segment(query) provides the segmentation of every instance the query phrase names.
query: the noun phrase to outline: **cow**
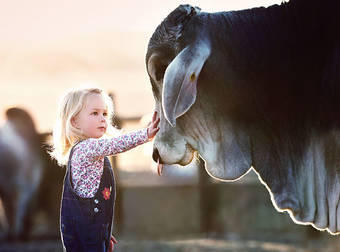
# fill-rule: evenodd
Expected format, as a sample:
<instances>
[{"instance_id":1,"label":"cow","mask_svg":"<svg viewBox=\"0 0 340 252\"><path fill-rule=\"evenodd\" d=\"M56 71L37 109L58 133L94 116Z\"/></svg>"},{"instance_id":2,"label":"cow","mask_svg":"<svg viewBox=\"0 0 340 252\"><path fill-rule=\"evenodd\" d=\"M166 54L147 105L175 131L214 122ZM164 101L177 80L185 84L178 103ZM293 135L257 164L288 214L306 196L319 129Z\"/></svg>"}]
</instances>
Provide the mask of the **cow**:
<instances>
[{"instance_id":1,"label":"cow","mask_svg":"<svg viewBox=\"0 0 340 252\"><path fill-rule=\"evenodd\" d=\"M41 159L41 152L39 136L35 128L34 122L29 114L24 109L16 108L9 108L6 112L7 121L0 130L0 196L5 212L8 228L5 234L5 238L11 240L19 238L22 239L28 239L33 223L33 216L38 197L38 191L43 172L43 163Z\"/></svg>"},{"instance_id":2,"label":"cow","mask_svg":"<svg viewBox=\"0 0 340 252\"><path fill-rule=\"evenodd\" d=\"M256 172L260 180L268 190L274 207L281 212L288 212L293 221L299 224L310 225L320 230L326 230L331 234L340 234L340 43L338 28L340 21L338 1L292 0L278 5L235 11L208 13L190 5L181 5L171 12L155 30L149 41L145 60L155 102L155 109L160 117L160 129L154 140L153 160L159 163L160 171L163 164L189 165L196 153L205 160L205 168L209 175L221 181L236 181L252 169Z\"/></svg>"}]
</instances>

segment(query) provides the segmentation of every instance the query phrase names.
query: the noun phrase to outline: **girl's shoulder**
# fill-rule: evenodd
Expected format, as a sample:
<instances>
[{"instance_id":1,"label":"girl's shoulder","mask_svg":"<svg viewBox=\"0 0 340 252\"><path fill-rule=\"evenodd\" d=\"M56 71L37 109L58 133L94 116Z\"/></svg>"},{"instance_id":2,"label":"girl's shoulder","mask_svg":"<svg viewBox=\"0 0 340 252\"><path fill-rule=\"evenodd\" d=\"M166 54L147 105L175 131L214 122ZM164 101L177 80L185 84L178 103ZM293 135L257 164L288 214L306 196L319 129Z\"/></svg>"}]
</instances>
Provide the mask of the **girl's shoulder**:
<instances>
[{"instance_id":1,"label":"girl's shoulder","mask_svg":"<svg viewBox=\"0 0 340 252\"><path fill-rule=\"evenodd\" d=\"M77 149L81 149L85 147L89 144L90 140L89 142L89 138L85 139L83 139L78 141L74 144L72 148L75 150Z\"/></svg>"},{"instance_id":2,"label":"girl's shoulder","mask_svg":"<svg viewBox=\"0 0 340 252\"><path fill-rule=\"evenodd\" d=\"M84 139L79 141L74 144L72 148L73 148L73 153L71 159L72 163L77 162L84 161L85 156L86 158L86 154L88 151L89 145L90 145L92 140L88 138L89 139Z\"/></svg>"},{"instance_id":3,"label":"girl's shoulder","mask_svg":"<svg viewBox=\"0 0 340 252\"><path fill-rule=\"evenodd\" d=\"M73 145L74 152L80 153L85 152L85 153L92 149L97 145L98 139L94 138L86 138L88 139L84 139L77 142Z\"/></svg>"}]
</instances>

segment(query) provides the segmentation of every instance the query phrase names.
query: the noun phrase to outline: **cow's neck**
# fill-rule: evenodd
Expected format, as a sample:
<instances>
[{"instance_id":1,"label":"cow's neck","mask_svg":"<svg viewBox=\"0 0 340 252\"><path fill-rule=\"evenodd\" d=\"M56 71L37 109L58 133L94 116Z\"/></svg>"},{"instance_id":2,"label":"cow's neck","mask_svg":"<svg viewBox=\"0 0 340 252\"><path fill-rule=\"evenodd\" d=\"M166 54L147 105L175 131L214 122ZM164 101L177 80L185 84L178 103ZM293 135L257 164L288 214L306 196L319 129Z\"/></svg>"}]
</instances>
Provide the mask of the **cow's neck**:
<instances>
[{"instance_id":1,"label":"cow's neck","mask_svg":"<svg viewBox=\"0 0 340 252\"><path fill-rule=\"evenodd\" d=\"M222 12L211 14L209 20L211 35L217 42L218 45L225 45L229 49L221 53L228 54L229 60L234 60L233 64L240 69L247 69L260 72L272 69L289 67L289 71L296 71L296 62L301 61L315 64L317 55L315 55L321 48L328 45L322 33L323 27L320 27L320 19L325 18L317 3L308 3L306 0L304 4L294 3L287 3L280 6L277 5L266 8L255 8L246 10L236 11Z\"/></svg>"}]
</instances>

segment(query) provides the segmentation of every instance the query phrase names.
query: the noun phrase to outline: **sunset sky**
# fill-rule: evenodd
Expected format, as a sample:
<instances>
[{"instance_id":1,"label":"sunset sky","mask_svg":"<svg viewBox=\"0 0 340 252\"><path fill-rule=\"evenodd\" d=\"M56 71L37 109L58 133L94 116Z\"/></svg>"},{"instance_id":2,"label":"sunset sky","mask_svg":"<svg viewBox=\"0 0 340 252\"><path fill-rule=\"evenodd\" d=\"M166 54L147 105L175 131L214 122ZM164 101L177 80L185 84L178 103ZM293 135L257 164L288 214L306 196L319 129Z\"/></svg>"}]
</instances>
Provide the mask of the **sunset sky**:
<instances>
[{"instance_id":1,"label":"sunset sky","mask_svg":"<svg viewBox=\"0 0 340 252\"><path fill-rule=\"evenodd\" d=\"M116 97L117 113L123 116L136 116L151 113L154 103L145 68L144 59L148 40L159 23L174 9L180 4L188 3L199 7L204 11L210 12L234 10L260 6L267 6L282 2L277 0L217 0L183 1L169 0L165 1L147 0L140 1L78 0L32 0L28 1L16 0L0 0L0 58L0 83L2 90L0 94L0 126L4 121L4 113L7 107L19 106L27 109L32 115L40 132L50 131L54 122L58 97L68 88L82 84L97 84L109 92L114 92Z\"/></svg>"}]
</instances>

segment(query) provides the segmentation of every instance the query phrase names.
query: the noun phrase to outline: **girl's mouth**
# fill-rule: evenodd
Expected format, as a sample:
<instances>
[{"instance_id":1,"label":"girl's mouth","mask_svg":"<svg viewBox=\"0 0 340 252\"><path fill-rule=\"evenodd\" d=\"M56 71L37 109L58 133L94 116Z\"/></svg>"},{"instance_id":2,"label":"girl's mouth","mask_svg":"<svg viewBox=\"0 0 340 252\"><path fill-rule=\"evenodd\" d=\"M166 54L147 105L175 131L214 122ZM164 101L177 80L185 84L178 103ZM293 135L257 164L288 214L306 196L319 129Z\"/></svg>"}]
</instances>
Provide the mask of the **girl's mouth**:
<instances>
[{"instance_id":1,"label":"girl's mouth","mask_svg":"<svg viewBox=\"0 0 340 252\"><path fill-rule=\"evenodd\" d=\"M102 130L103 131L107 130L106 129L105 127L99 127L98 129Z\"/></svg>"}]
</instances>

